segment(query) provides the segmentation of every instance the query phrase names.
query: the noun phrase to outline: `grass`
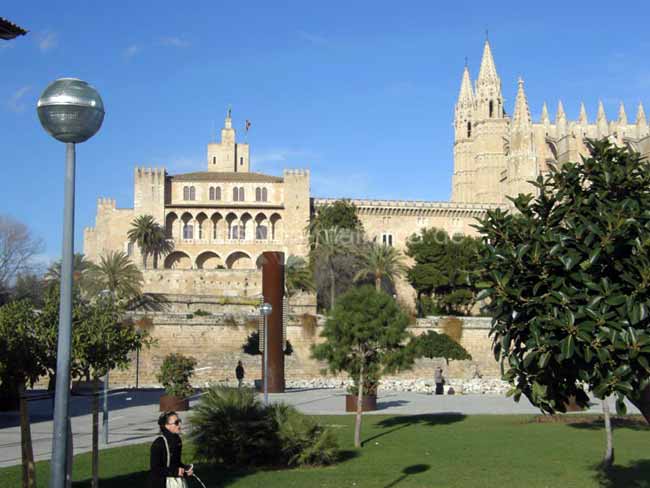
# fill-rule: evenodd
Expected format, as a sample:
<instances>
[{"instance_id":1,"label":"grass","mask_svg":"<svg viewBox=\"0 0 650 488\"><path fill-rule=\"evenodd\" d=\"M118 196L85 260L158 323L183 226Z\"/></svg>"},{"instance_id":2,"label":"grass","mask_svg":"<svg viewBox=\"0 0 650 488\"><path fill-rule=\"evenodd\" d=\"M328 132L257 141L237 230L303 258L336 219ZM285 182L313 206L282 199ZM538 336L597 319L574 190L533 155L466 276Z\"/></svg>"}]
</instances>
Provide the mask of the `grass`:
<instances>
[{"instance_id":1,"label":"grass","mask_svg":"<svg viewBox=\"0 0 650 488\"><path fill-rule=\"evenodd\" d=\"M233 472L198 464L195 469L208 488L225 487L289 488L293 487L334 488L355 487L383 488L430 487L603 487L650 488L650 429L639 422L621 422L614 432L616 466L607 473L600 472L597 467L604 450L604 434L602 424L587 417L583 421L569 424L561 422L537 422L533 416L466 416L451 414L419 416L365 416L363 432L364 447L358 451L352 448L354 416L325 416L318 419L334 428L344 451L342 461L333 467ZM100 451L101 488L145 487L146 483L149 445L136 445ZM90 454L75 457L74 488L90 487ZM20 486L20 466L0 469L0 488ZM47 487L48 462L39 462L37 466L38 487ZM186 463L192 459L192 446L186 442L184 456Z\"/></svg>"}]
</instances>

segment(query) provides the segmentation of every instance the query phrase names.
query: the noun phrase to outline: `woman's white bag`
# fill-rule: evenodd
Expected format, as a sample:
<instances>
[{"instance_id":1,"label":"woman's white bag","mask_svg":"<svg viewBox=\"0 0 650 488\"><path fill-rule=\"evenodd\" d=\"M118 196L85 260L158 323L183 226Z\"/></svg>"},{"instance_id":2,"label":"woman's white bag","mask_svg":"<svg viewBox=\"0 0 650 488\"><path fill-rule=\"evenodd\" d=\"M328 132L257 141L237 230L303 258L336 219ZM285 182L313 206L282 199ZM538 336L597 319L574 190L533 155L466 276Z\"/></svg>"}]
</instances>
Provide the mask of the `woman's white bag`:
<instances>
[{"instance_id":1,"label":"woman's white bag","mask_svg":"<svg viewBox=\"0 0 650 488\"><path fill-rule=\"evenodd\" d=\"M166 477L166 488L188 488L188 486L185 478L177 477ZM167 457L167 468L171 467L170 466L170 453L168 443L166 438L162 435L158 436L162 438L165 444Z\"/></svg>"}]
</instances>

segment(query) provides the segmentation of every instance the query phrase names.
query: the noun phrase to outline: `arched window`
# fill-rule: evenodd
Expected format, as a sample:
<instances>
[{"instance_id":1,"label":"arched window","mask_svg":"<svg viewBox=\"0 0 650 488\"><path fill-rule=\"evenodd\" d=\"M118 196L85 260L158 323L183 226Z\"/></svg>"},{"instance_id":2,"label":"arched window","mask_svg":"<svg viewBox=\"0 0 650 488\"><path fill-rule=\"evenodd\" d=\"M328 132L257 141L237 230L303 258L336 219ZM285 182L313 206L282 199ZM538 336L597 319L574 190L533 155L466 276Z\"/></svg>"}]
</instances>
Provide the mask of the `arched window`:
<instances>
[{"instance_id":1,"label":"arched window","mask_svg":"<svg viewBox=\"0 0 650 488\"><path fill-rule=\"evenodd\" d=\"M185 223L183 227L183 239L193 239L193 225L188 223Z\"/></svg>"},{"instance_id":2,"label":"arched window","mask_svg":"<svg viewBox=\"0 0 650 488\"><path fill-rule=\"evenodd\" d=\"M471 132L472 128L471 126L471 122L467 122L467 137L470 138L471 136Z\"/></svg>"},{"instance_id":3,"label":"arched window","mask_svg":"<svg viewBox=\"0 0 650 488\"><path fill-rule=\"evenodd\" d=\"M185 186L183 189L183 200L190 200L190 191L189 187Z\"/></svg>"},{"instance_id":4,"label":"arched window","mask_svg":"<svg viewBox=\"0 0 650 488\"><path fill-rule=\"evenodd\" d=\"M216 187L215 190L215 200L221 200L221 189L220 187Z\"/></svg>"},{"instance_id":5,"label":"arched window","mask_svg":"<svg viewBox=\"0 0 650 488\"><path fill-rule=\"evenodd\" d=\"M215 200L215 188L211 187L209 189L209 200Z\"/></svg>"},{"instance_id":6,"label":"arched window","mask_svg":"<svg viewBox=\"0 0 650 488\"><path fill-rule=\"evenodd\" d=\"M236 186L233 190L233 201L239 201L239 190Z\"/></svg>"},{"instance_id":7,"label":"arched window","mask_svg":"<svg viewBox=\"0 0 650 488\"><path fill-rule=\"evenodd\" d=\"M240 237L240 226L238 225L231 225L230 229L229 230L229 239L239 239Z\"/></svg>"},{"instance_id":8,"label":"arched window","mask_svg":"<svg viewBox=\"0 0 650 488\"><path fill-rule=\"evenodd\" d=\"M239 187L239 201L244 201L245 199L244 193L244 189L243 187Z\"/></svg>"},{"instance_id":9,"label":"arched window","mask_svg":"<svg viewBox=\"0 0 650 488\"><path fill-rule=\"evenodd\" d=\"M489 103L489 117L492 118L493 116L494 109L494 105L492 100L490 100Z\"/></svg>"},{"instance_id":10,"label":"arched window","mask_svg":"<svg viewBox=\"0 0 650 488\"><path fill-rule=\"evenodd\" d=\"M257 187L255 191L255 199L257 202L261 201L262 197L261 196L261 188Z\"/></svg>"},{"instance_id":11,"label":"arched window","mask_svg":"<svg viewBox=\"0 0 650 488\"><path fill-rule=\"evenodd\" d=\"M267 190L266 188L262 188L262 201L265 202L267 201Z\"/></svg>"},{"instance_id":12,"label":"arched window","mask_svg":"<svg viewBox=\"0 0 650 488\"><path fill-rule=\"evenodd\" d=\"M216 156L213 156L213 165L216 165Z\"/></svg>"},{"instance_id":13,"label":"arched window","mask_svg":"<svg viewBox=\"0 0 650 488\"><path fill-rule=\"evenodd\" d=\"M254 237L258 240L266 240L268 235L268 229L266 225L258 225L256 228L256 237Z\"/></svg>"},{"instance_id":14,"label":"arched window","mask_svg":"<svg viewBox=\"0 0 650 488\"><path fill-rule=\"evenodd\" d=\"M189 189L189 200L193 201L194 200L196 199L195 187L193 186L192 185Z\"/></svg>"}]
</instances>

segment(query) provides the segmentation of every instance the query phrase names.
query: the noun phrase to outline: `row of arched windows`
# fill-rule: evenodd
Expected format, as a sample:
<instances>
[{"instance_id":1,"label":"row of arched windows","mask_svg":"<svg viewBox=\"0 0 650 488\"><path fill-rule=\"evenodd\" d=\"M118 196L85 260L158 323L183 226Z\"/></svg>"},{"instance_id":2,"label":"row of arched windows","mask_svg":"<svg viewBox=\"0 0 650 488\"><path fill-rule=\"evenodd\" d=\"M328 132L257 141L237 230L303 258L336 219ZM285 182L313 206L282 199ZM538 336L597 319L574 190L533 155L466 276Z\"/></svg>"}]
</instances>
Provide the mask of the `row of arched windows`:
<instances>
[{"instance_id":1,"label":"row of arched windows","mask_svg":"<svg viewBox=\"0 0 650 488\"><path fill-rule=\"evenodd\" d=\"M196 191L194 186L185 186L183 189L183 200L190 201L196 200ZM264 202L268 201L268 192L267 188L257 187L255 191L255 201L260 202ZM221 187L210 187L208 192L210 201L218 201L222 199L222 192ZM235 201L245 201L245 192L244 187L233 187L232 200Z\"/></svg>"}]
</instances>

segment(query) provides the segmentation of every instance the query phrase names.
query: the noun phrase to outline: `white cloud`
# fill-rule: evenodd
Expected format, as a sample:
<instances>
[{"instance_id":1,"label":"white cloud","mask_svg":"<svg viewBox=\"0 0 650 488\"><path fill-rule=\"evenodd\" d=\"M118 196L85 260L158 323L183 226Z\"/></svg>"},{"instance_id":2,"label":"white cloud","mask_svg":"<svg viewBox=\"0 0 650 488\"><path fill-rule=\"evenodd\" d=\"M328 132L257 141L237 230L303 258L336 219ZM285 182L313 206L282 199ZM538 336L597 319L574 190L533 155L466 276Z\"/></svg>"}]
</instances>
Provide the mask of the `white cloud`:
<instances>
[{"instance_id":1,"label":"white cloud","mask_svg":"<svg viewBox=\"0 0 650 488\"><path fill-rule=\"evenodd\" d=\"M53 32L47 32L42 34L38 38L38 45L41 52L47 52L53 49L58 46L58 35Z\"/></svg>"},{"instance_id":2,"label":"white cloud","mask_svg":"<svg viewBox=\"0 0 650 488\"><path fill-rule=\"evenodd\" d=\"M184 48L188 47L192 44L190 42L184 39L177 37L165 37L160 40L160 43L165 46L169 46L173 47Z\"/></svg>"},{"instance_id":3,"label":"white cloud","mask_svg":"<svg viewBox=\"0 0 650 488\"><path fill-rule=\"evenodd\" d=\"M5 49L9 49L14 47L15 45L15 43L9 42L3 42L1 43L0 44L0 50Z\"/></svg>"},{"instance_id":4,"label":"white cloud","mask_svg":"<svg viewBox=\"0 0 650 488\"><path fill-rule=\"evenodd\" d=\"M125 58L129 59L133 57L141 51L141 49L138 45L134 44L126 48L123 53L125 57Z\"/></svg>"},{"instance_id":5,"label":"white cloud","mask_svg":"<svg viewBox=\"0 0 650 488\"><path fill-rule=\"evenodd\" d=\"M26 85L21 87L13 93L7 102L7 105L11 111L18 113L23 112L26 107L24 100L25 95L28 93L31 88L31 85Z\"/></svg>"}]
</instances>

